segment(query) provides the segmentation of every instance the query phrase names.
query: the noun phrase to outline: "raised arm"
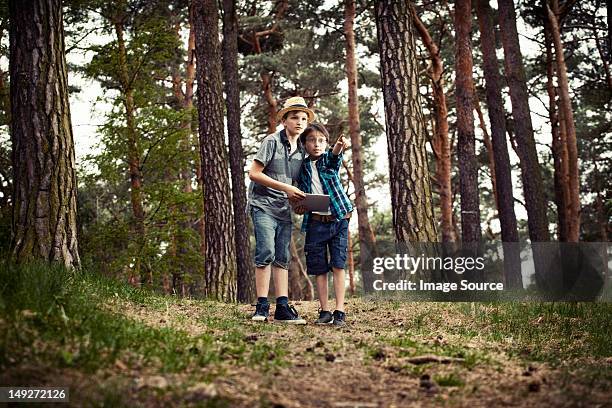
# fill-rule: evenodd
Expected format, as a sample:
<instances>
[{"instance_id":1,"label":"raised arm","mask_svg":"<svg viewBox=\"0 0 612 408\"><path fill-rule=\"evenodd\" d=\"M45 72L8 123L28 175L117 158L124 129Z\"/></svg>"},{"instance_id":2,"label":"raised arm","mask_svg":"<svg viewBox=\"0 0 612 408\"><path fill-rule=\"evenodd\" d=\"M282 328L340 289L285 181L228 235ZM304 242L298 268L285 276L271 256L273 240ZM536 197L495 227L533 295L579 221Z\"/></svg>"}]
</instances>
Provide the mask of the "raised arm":
<instances>
[{"instance_id":1,"label":"raised arm","mask_svg":"<svg viewBox=\"0 0 612 408\"><path fill-rule=\"evenodd\" d=\"M348 147L348 144L343 135L341 135L333 147L330 154L328 153L327 167L339 171L341 166L342 158L342 153L344 149Z\"/></svg>"}]
</instances>

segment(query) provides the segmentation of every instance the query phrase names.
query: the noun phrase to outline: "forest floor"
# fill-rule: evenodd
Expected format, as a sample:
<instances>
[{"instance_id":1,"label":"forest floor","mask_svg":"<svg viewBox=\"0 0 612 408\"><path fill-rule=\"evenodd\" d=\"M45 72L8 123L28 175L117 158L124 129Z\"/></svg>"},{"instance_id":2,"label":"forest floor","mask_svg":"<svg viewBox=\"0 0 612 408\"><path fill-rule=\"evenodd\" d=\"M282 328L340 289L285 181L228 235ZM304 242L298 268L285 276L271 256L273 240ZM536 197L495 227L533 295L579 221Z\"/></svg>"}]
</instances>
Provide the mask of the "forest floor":
<instances>
[{"instance_id":1,"label":"forest floor","mask_svg":"<svg viewBox=\"0 0 612 408\"><path fill-rule=\"evenodd\" d=\"M309 323L305 326L290 326L272 322L258 323L248 320L254 307L158 295L90 275L73 278L47 279L41 271L0 273L0 386L69 386L71 406L96 406L311 407L401 407L436 406L469 407L520 406L591 407L610 406L612 383L612 304L531 303L434 303L352 298L347 301L347 327L316 326L317 302L293 302Z\"/></svg>"}]
</instances>

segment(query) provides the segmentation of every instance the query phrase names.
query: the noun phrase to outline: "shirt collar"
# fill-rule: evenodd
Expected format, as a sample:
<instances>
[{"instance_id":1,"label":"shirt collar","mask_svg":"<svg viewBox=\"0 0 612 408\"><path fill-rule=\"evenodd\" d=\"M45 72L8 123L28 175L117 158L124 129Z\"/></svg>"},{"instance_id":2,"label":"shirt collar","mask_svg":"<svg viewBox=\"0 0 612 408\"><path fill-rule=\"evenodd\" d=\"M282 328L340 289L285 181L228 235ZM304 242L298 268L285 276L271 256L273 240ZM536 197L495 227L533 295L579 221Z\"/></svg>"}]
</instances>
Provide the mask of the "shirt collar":
<instances>
[{"instance_id":1,"label":"shirt collar","mask_svg":"<svg viewBox=\"0 0 612 408\"><path fill-rule=\"evenodd\" d=\"M282 143L288 146L289 146L289 142L287 134L285 129L284 129L280 131L280 138Z\"/></svg>"},{"instance_id":2,"label":"shirt collar","mask_svg":"<svg viewBox=\"0 0 612 408\"><path fill-rule=\"evenodd\" d=\"M290 143L285 129L280 130L280 138L281 142L289 148L290 148ZM297 150L301 152L304 151L303 146L299 137L297 139Z\"/></svg>"}]
</instances>

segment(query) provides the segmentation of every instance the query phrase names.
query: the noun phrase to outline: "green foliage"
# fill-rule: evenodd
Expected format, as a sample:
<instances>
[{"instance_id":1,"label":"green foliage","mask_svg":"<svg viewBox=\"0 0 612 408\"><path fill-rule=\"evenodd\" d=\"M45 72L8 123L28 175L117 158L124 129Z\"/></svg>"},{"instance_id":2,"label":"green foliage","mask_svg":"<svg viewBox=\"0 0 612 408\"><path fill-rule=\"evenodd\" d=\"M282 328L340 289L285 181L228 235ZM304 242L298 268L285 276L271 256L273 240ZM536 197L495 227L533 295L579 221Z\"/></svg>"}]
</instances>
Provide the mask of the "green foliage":
<instances>
[{"instance_id":1,"label":"green foliage","mask_svg":"<svg viewBox=\"0 0 612 408\"><path fill-rule=\"evenodd\" d=\"M178 277L188 285L193 285L202 274L203 260L200 251L200 237L196 229L196 222L201 216L202 201L201 192L197 190L192 170L196 167L198 150L191 130L196 128L193 109L183 108L177 99L170 80L172 74L184 77L183 61L186 54L177 27L186 26L186 4L179 2L160 1L149 4L131 1L123 11L119 5L99 5L97 22L109 32L107 43L93 45L87 50L94 56L79 70L87 77L98 80L107 93L98 99L113 106L98 131L101 137L98 147L99 153L88 156L84 167L95 171L84 171L80 178L79 211L82 258L91 265L98 264L102 272L108 275L126 278L135 262L136 257L140 257L146 270L153 274L154 286L158 287L171 276ZM125 101L127 91L121 82L119 50L116 32L114 26L115 16L122 16L130 88L133 90L134 118L142 186L146 236L143 244L135 234L128 163L129 140Z\"/></svg>"}]
</instances>

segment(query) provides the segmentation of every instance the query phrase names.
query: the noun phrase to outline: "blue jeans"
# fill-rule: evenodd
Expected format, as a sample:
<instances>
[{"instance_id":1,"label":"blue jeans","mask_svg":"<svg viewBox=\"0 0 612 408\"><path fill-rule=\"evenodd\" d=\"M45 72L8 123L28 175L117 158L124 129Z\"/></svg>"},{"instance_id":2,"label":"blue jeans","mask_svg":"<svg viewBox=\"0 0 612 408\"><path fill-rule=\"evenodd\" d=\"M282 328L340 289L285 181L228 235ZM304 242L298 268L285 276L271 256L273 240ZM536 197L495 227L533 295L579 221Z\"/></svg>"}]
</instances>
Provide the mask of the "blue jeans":
<instances>
[{"instance_id":1,"label":"blue jeans","mask_svg":"<svg viewBox=\"0 0 612 408\"><path fill-rule=\"evenodd\" d=\"M307 275L320 275L329 272L331 268L344 269L347 257L348 237L348 228L349 220L347 219L325 223L311 219L307 228L304 251L306 255L307 271Z\"/></svg>"},{"instance_id":2,"label":"blue jeans","mask_svg":"<svg viewBox=\"0 0 612 408\"><path fill-rule=\"evenodd\" d=\"M255 261L256 267L263 267L271 264L287 270L290 257L290 245L292 226L292 221L282 221L268 214L263 210L256 207L252 207L251 214L253 222L256 243L255 252Z\"/></svg>"}]
</instances>

